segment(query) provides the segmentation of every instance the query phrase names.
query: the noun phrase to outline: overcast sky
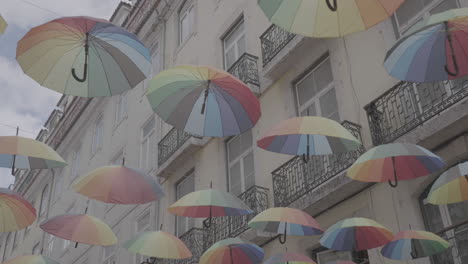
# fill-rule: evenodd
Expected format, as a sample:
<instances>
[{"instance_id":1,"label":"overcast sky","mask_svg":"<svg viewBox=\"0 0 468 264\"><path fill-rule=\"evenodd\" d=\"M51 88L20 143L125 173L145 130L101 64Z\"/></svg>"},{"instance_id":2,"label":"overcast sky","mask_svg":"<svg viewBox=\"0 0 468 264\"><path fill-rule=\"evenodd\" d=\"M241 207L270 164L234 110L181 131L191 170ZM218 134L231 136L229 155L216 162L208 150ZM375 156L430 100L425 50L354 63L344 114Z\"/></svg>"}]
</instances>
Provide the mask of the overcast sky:
<instances>
[{"instance_id":1,"label":"overcast sky","mask_svg":"<svg viewBox=\"0 0 468 264\"><path fill-rule=\"evenodd\" d=\"M0 13L9 24L4 34L0 36L0 136L15 134L16 130L2 124L17 126L26 131L20 131L21 136L36 138L37 134L60 98L60 94L41 86L22 72L15 59L16 49L16 42L31 28L56 18L64 16L71 16L82 15L109 19L120 0L1 0ZM5 169L0 169L0 186L7 187L15 180L11 176L11 170Z\"/></svg>"}]
</instances>

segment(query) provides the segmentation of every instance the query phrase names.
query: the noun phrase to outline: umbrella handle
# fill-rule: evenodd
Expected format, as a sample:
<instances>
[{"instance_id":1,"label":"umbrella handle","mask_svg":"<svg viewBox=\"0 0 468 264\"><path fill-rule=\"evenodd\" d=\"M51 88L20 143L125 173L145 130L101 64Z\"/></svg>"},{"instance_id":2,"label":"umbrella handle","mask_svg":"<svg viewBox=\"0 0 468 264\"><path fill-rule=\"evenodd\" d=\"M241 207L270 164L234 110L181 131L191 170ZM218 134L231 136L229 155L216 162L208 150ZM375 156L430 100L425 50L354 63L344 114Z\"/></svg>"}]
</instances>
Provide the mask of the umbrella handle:
<instances>
[{"instance_id":1,"label":"umbrella handle","mask_svg":"<svg viewBox=\"0 0 468 264\"><path fill-rule=\"evenodd\" d=\"M396 171L395 161L395 157L392 157L393 172L395 184L394 182L393 184L391 180L388 180L389 185L393 188L396 188L398 185L398 179Z\"/></svg>"},{"instance_id":2,"label":"umbrella handle","mask_svg":"<svg viewBox=\"0 0 468 264\"><path fill-rule=\"evenodd\" d=\"M204 95L204 99L201 111L202 116L205 112L206 105L209 92L208 88L206 88L205 91Z\"/></svg>"},{"instance_id":3,"label":"umbrella handle","mask_svg":"<svg viewBox=\"0 0 468 264\"><path fill-rule=\"evenodd\" d=\"M75 247L76 249L78 246L78 242L76 242Z\"/></svg>"},{"instance_id":4,"label":"umbrella handle","mask_svg":"<svg viewBox=\"0 0 468 264\"><path fill-rule=\"evenodd\" d=\"M455 54L454 48L453 45L452 37L449 31L448 23L446 20L444 23L447 34L447 38L451 52L452 57L453 65L455 71L453 73L449 68L447 64L446 64L444 68L448 75L452 76L456 76L459 75L459 68Z\"/></svg>"},{"instance_id":5,"label":"umbrella handle","mask_svg":"<svg viewBox=\"0 0 468 264\"><path fill-rule=\"evenodd\" d=\"M283 234L281 234L278 239L280 243L281 244L285 244L287 239L287 234L285 233Z\"/></svg>"},{"instance_id":6,"label":"umbrella handle","mask_svg":"<svg viewBox=\"0 0 468 264\"><path fill-rule=\"evenodd\" d=\"M337 10L337 0L333 0L333 4L329 2L332 0L326 0L326 3L328 7L332 12L336 12Z\"/></svg>"},{"instance_id":7,"label":"umbrella handle","mask_svg":"<svg viewBox=\"0 0 468 264\"><path fill-rule=\"evenodd\" d=\"M206 228L210 228L212 224L212 218L210 215L210 217L204 220L203 222L203 226Z\"/></svg>"},{"instance_id":8,"label":"umbrella handle","mask_svg":"<svg viewBox=\"0 0 468 264\"><path fill-rule=\"evenodd\" d=\"M412 251L410 254L413 259L416 259L418 257L414 255Z\"/></svg>"},{"instance_id":9,"label":"umbrella handle","mask_svg":"<svg viewBox=\"0 0 468 264\"><path fill-rule=\"evenodd\" d=\"M71 73L75 80L79 82L85 82L87 79L88 58L89 46L88 41L89 43L89 33L86 33L85 52L85 60L83 72L83 76L82 78L78 77L76 73L75 68L72 68Z\"/></svg>"},{"instance_id":10,"label":"umbrella handle","mask_svg":"<svg viewBox=\"0 0 468 264\"><path fill-rule=\"evenodd\" d=\"M304 155L303 153L302 158L304 162L304 163L308 163L309 162L309 158L311 158L305 154Z\"/></svg>"},{"instance_id":11,"label":"umbrella handle","mask_svg":"<svg viewBox=\"0 0 468 264\"><path fill-rule=\"evenodd\" d=\"M11 175L14 176L15 166L16 159L16 155L13 155L13 159L12 166ZM16 129L16 136L20 135L19 134L19 125Z\"/></svg>"}]
</instances>

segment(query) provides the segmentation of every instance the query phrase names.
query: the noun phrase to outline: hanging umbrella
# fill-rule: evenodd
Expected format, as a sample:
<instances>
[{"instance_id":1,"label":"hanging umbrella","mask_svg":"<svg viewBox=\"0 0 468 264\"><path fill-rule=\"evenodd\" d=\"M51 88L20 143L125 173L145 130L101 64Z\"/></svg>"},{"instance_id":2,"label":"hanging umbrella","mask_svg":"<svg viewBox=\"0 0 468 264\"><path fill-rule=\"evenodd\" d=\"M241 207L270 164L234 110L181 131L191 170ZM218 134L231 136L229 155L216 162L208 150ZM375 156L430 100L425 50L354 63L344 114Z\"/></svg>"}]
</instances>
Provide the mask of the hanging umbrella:
<instances>
[{"instance_id":1,"label":"hanging umbrella","mask_svg":"<svg viewBox=\"0 0 468 264\"><path fill-rule=\"evenodd\" d=\"M173 126L188 133L201 136L222 137L240 134L252 128L258 120L261 114L259 101L245 84L229 73L206 66L195 66L187 65L170 69L159 73L151 82L147 93L147 97L153 109L164 121Z\"/></svg>"},{"instance_id":2,"label":"hanging umbrella","mask_svg":"<svg viewBox=\"0 0 468 264\"><path fill-rule=\"evenodd\" d=\"M311 155L326 155L352 151L360 147L361 143L345 128L333 120L317 116L307 116L305 117L296 117L283 121L272 129L261 139L256 143L259 147L269 151L292 155L304 155L304 160Z\"/></svg>"},{"instance_id":3,"label":"hanging umbrella","mask_svg":"<svg viewBox=\"0 0 468 264\"><path fill-rule=\"evenodd\" d=\"M212 217L232 216L244 215L254 213L243 201L229 193L217 190L208 189L206 190L202 190L190 193L182 197L168 208L168 211L174 215L197 218L208 218L208 222L204 222L205 227L210 227Z\"/></svg>"},{"instance_id":4,"label":"hanging umbrella","mask_svg":"<svg viewBox=\"0 0 468 264\"><path fill-rule=\"evenodd\" d=\"M77 215L73 214L67 215L59 215L45 221L40 226L43 231L66 240L92 245L96 245L109 246L117 243L117 239L109 226L97 218L90 215L84 214Z\"/></svg>"},{"instance_id":5,"label":"hanging umbrella","mask_svg":"<svg viewBox=\"0 0 468 264\"><path fill-rule=\"evenodd\" d=\"M285 208L279 207L277 208L271 208L264 211L257 215L249 222L248 226L255 229L276 234L283 234L279 238L280 243L283 244L286 242L286 235L293 235L303 236L308 235L319 235L324 232L316 220L308 214L300 210L292 208Z\"/></svg>"},{"instance_id":6,"label":"hanging umbrella","mask_svg":"<svg viewBox=\"0 0 468 264\"><path fill-rule=\"evenodd\" d=\"M52 148L41 142L33 139L16 136L0 136L0 167L12 168L12 174L15 168L22 169L42 169L57 168L66 166L67 164Z\"/></svg>"},{"instance_id":7,"label":"hanging umbrella","mask_svg":"<svg viewBox=\"0 0 468 264\"><path fill-rule=\"evenodd\" d=\"M340 260L338 261L328 262L325 264L356 264L355 262L351 261L346 261Z\"/></svg>"},{"instance_id":8,"label":"hanging umbrella","mask_svg":"<svg viewBox=\"0 0 468 264\"><path fill-rule=\"evenodd\" d=\"M394 240L383 247L381 251L382 255L388 258L396 260L409 260L431 256L442 252L449 248L451 243L434 234L429 232L409 230L410 231L403 231L395 235Z\"/></svg>"},{"instance_id":9,"label":"hanging umbrella","mask_svg":"<svg viewBox=\"0 0 468 264\"><path fill-rule=\"evenodd\" d=\"M109 96L122 93L134 87L150 75L151 67L151 59L150 52L135 35L105 20L88 17L63 17L49 22L32 29L18 42L17 51L17 60L24 72L41 85L63 94L86 97Z\"/></svg>"},{"instance_id":10,"label":"hanging umbrella","mask_svg":"<svg viewBox=\"0 0 468 264\"><path fill-rule=\"evenodd\" d=\"M436 205L457 203L459 202L468 201L468 160L467 162L461 163L451 168L442 174L435 182L432 186L430 191L428 195L428 202Z\"/></svg>"},{"instance_id":11,"label":"hanging umbrella","mask_svg":"<svg viewBox=\"0 0 468 264\"><path fill-rule=\"evenodd\" d=\"M373 220L365 218L350 218L338 222L330 227L323 235L320 240L321 245L332 250L343 251L361 251L379 247L388 243L393 240L393 235L391 231Z\"/></svg>"},{"instance_id":12,"label":"hanging umbrella","mask_svg":"<svg viewBox=\"0 0 468 264\"><path fill-rule=\"evenodd\" d=\"M125 242L124 247L130 251L134 253L140 254L146 256L159 258L172 259L183 259L192 257L192 253L180 239L166 232L159 231L157 232L144 232L140 234L136 237L132 239Z\"/></svg>"},{"instance_id":13,"label":"hanging umbrella","mask_svg":"<svg viewBox=\"0 0 468 264\"><path fill-rule=\"evenodd\" d=\"M317 264L313 260L306 256L301 254L295 253L280 253L271 257L264 262L264 264Z\"/></svg>"},{"instance_id":14,"label":"hanging umbrella","mask_svg":"<svg viewBox=\"0 0 468 264\"><path fill-rule=\"evenodd\" d=\"M239 238L229 238L218 242L213 245L202 255L200 259L199 264L209 264L213 263L234 264L259 264L263 260L264 254L263 249L256 245L247 241L245 241Z\"/></svg>"},{"instance_id":15,"label":"hanging umbrella","mask_svg":"<svg viewBox=\"0 0 468 264\"><path fill-rule=\"evenodd\" d=\"M56 261L45 256L39 255L28 255L24 256L19 256L7 261L3 262L3 264L58 264L60 263Z\"/></svg>"},{"instance_id":16,"label":"hanging umbrella","mask_svg":"<svg viewBox=\"0 0 468 264\"><path fill-rule=\"evenodd\" d=\"M36 211L34 207L17 193L6 188L0 188L0 232L10 232L22 229L27 227L31 225L36 219Z\"/></svg>"},{"instance_id":17,"label":"hanging umbrella","mask_svg":"<svg viewBox=\"0 0 468 264\"><path fill-rule=\"evenodd\" d=\"M0 15L0 34L3 34L7 27L7 23L4 18Z\"/></svg>"},{"instance_id":18,"label":"hanging umbrella","mask_svg":"<svg viewBox=\"0 0 468 264\"><path fill-rule=\"evenodd\" d=\"M415 82L431 82L455 79L468 75L468 8L455 9L434 15L420 22L410 29L410 33L397 42L387 54L384 65L389 74L400 80Z\"/></svg>"},{"instance_id":19,"label":"hanging umbrella","mask_svg":"<svg viewBox=\"0 0 468 264\"><path fill-rule=\"evenodd\" d=\"M310 37L324 38L325 37L339 37L356 32L365 30L375 25L391 16L405 0L348 0L344 1L332 0L258 0L258 4L270 21L290 32Z\"/></svg>"},{"instance_id":20,"label":"hanging umbrella","mask_svg":"<svg viewBox=\"0 0 468 264\"><path fill-rule=\"evenodd\" d=\"M142 204L158 200L164 195L164 191L158 182L151 176L146 174L140 170L129 168L122 166L107 166L95 170L86 175L79 178L72 186L73 190L89 198L101 201L106 203L121 204Z\"/></svg>"},{"instance_id":21,"label":"hanging umbrella","mask_svg":"<svg viewBox=\"0 0 468 264\"><path fill-rule=\"evenodd\" d=\"M438 156L426 149L417 145L402 143L393 143L375 147L368 151L358 158L352 166L347 170L347 176L355 180L366 182L388 182L392 187L396 187L399 180L408 180L429 175L442 169L445 165L444 161ZM391 183L393 179L396 183Z\"/></svg>"}]
</instances>

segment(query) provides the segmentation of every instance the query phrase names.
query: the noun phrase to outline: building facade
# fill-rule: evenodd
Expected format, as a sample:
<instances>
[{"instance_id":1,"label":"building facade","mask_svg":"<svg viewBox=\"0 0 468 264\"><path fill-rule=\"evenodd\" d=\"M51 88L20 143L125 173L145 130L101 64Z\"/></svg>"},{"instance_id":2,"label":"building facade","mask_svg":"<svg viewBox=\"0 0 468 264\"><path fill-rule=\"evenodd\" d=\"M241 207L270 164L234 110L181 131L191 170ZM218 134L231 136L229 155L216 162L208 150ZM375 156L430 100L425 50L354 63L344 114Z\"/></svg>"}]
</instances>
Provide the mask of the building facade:
<instances>
[{"instance_id":1,"label":"building facade","mask_svg":"<svg viewBox=\"0 0 468 264\"><path fill-rule=\"evenodd\" d=\"M421 145L441 156L451 166L468 157L468 82L463 80L426 84L401 82L390 77L382 65L386 52L409 28L423 17L452 8L468 7L468 0L407 0L394 16L367 31L336 39L313 39L289 33L270 23L253 0L138 0L131 4L121 3L110 20L138 35L152 52L154 75L164 69L183 64L210 65L230 72L246 83L259 98L263 115L252 130L236 137L224 138L198 138L172 128L154 114L145 97L147 81L119 96L91 99L63 96L37 138L50 145L68 161L68 166L62 169L17 172L14 189L24 195L38 209L38 220L27 229L1 235L0 251L3 261L22 254L41 253L65 263L139 264L147 260L122 249L122 243L140 231L161 229L182 238L195 256L185 261L154 260L158 263L174 262L196 263L204 250L217 241L229 237L241 236L263 247L267 257L287 249L273 236L249 229L246 222L254 216L218 218L210 228L203 228L202 221L176 217L168 213L166 208L186 193L210 187L228 191L240 197L257 213L271 207L293 207L307 211L325 228L344 218L361 216L374 219L395 232L411 229L425 229L439 234L449 240L453 247L440 255L411 262L421 264L468 264L468 224L462 224L468 217L468 202L445 206L434 206L426 203L425 196L437 175L400 183L396 189L385 184L366 184L352 181L344 175L346 170L365 150L377 145L393 142L407 142ZM313 158L306 165L301 158L271 153L256 147L256 141L277 123L285 119L302 115L319 115L338 121L363 142L363 148L350 153ZM124 157L126 166L140 168L159 179L167 195L157 203L140 206L109 205L88 200L72 191L70 185L76 177L102 166L121 163ZM78 245L44 234L39 227L40 221L59 214L84 212L87 207L89 213L104 220L118 236L119 243L112 247ZM399 263L384 258L378 249L354 253L329 251L321 247L317 237L288 237L287 250L309 255L320 264L337 259L348 259L360 263Z\"/></svg>"}]
</instances>

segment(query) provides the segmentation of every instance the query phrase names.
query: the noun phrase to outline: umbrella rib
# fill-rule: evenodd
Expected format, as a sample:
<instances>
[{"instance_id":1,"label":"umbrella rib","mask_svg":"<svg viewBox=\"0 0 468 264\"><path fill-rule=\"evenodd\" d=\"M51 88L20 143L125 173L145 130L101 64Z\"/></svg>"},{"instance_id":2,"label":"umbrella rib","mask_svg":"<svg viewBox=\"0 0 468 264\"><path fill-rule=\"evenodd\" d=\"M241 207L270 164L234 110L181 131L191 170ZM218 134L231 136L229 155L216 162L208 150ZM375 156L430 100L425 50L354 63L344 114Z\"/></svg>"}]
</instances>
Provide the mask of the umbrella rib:
<instances>
[{"instance_id":1,"label":"umbrella rib","mask_svg":"<svg viewBox=\"0 0 468 264\"><path fill-rule=\"evenodd\" d=\"M217 91L214 90L213 92L215 95L213 96L218 105L218 110L220 117L221 128L221 132L224 136L224 125L222 121L222 117L221 108L220 102L219 102L217 97L216 94Z\"/></svg>"},{"instance_id":2,"label":"umbrella rib","mask_svg":"<svg viewBox=\"0 0 468 264\"><path fill-rule=\"evenodd\" d=\"M460 42L457 36L458 35L452 34L452 38L455 39L456 43L457 42L462 48L463 46ZM463 53L465 56L465 58L468 58L468 54L467 54L465 49L463 47L462 49ZM465 34L466 34L466 32L461 30L458 32L461 32Z\"/></svg>"},{"instance_id":3,"label":"umbrella rib","mask_svg":"<svg viewBox=\"0 0 468 264\"><path fill-rule=\"evenodd\" d=\"M99 53L97 49L94 45L89 45L93 48L91 49L94 49L97 56L98 57L104 72L105 78L106 76L107 85L109 92L110 95L112 95L112 92L110 86L111 84L108 77L106 69L103 63L102 58ZM97 42L93 42L93 44L95 43L96 45L100 47L105 51L105 49L100 46L101 45ZM114 58L112 57L116 63L118 65ZM88 85L88 90L89 88L89 83ZM130 82L127 83L129 83L130 86ZM110 55L109 52L108 54ZM126 80L128 81L128 79ZM120 68L120 65L119 66Z\"/></svg>"},{"instance_id":4,"label":"umbrella rib","mask_svg":"<svg viewBox=\"0 0 468 264\"><path fill-rule=\"evenodd\" d=\"M236 117L234 110L233 112L233 107L222 93L218 91L215 92L218 92L229 107L234 117L234 119L236 122L237 126L239 130L240 132L241 130L241 128L237 119L237 115ZM243 112L247 112L243 109L241 109L245 111ZM234 98L234 100L238 100L236 99ZM217 89L212 89L215 90Z\"/></svg>"},{"instance_id":5,"label":"umbrella rib","mask_svg":"<svg viewBox=\"0 0 468 264\"><path fill-rule=\"evenodd\" d=\"M69 73L68 76L67 80L65 84L63 93L65 94L67 89L69 87L68 83L69 85L69 81L71 78L70 79L71 75ZM78 58L80 53L82 52L80 51L77 55L73 61L74 62L70 65L73 67L73 66L76 62ZM84 49L84 47L81 48Z\"/></svg>"}]
</instances>

